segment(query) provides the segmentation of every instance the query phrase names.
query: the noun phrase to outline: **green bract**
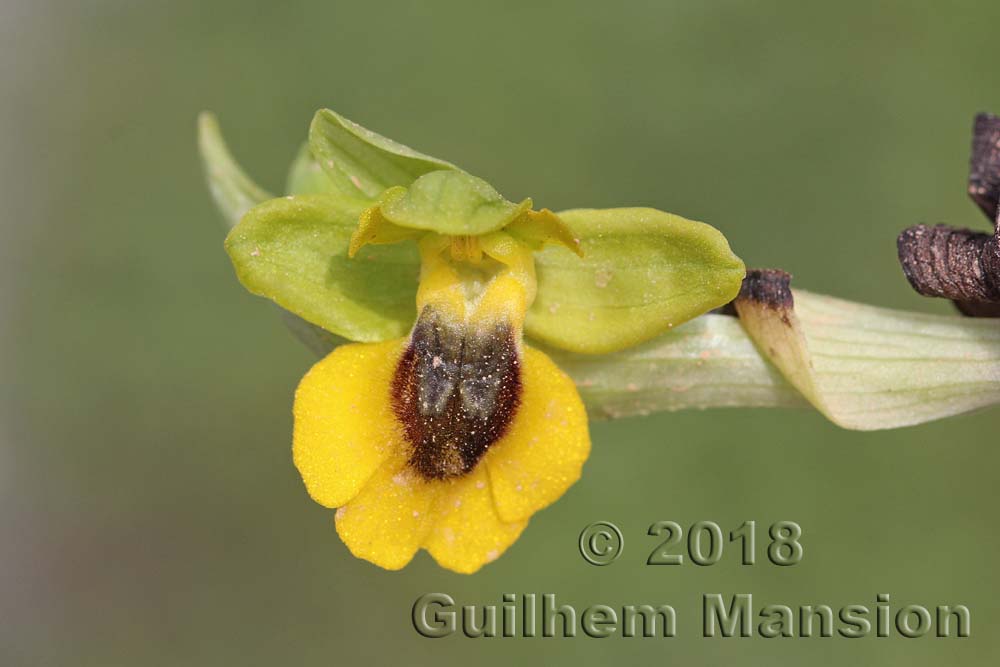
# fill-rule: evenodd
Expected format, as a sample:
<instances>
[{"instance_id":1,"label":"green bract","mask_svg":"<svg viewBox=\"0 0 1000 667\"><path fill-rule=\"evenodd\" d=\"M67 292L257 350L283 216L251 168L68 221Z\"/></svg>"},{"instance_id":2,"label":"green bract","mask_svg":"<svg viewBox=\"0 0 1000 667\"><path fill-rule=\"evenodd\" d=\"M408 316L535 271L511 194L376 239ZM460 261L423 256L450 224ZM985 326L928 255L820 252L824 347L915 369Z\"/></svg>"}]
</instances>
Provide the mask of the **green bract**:
<instances>
[{"instance_id":1,"label":"green bract","mask_svg":"<svg viewBox=\"0 0 1000 667\"><path fill-rule=\"evenodd\" d=\"M537 297L525 323L526 334L552 346L583 353L606 353L633 346L734 298L744 275L744 264L732 253L722 234L708 225L651 209L574 210L561 213L531 210L530 198L516 204L502 197L491 185L441 160L418 153L325 110L317 113L310 129L309 144L301 150L290 170L288 185L291 196L260 202L267 196L237 168L212 123L201 123L202 151L215 197L230 219L242 216L225 243L240 281L252 292L266 297L310 323L349 340L371 342L405 335L415 319L414 305L420 262L413 239L428 233L450 236L477 236L502 229L536 251Z\"/></svg>"},{"instance_id":2,"label":"green bract","mask_svg":"<svg viewBox=\"0 0 1000 667\"><path fill-rule=\"evenodd\" d=\"M737 302L741 317L706 314L644 344L617 353L597 356L549 350L555 362L575 380L591 418L614 418L684 409L737 406L750 407L813 407L842 428L865 430L897 428L974 410L1000 402L1000 332L995 321L889 310L795 289L793 306L782 309Z\"/></svg>"}]
</instances>

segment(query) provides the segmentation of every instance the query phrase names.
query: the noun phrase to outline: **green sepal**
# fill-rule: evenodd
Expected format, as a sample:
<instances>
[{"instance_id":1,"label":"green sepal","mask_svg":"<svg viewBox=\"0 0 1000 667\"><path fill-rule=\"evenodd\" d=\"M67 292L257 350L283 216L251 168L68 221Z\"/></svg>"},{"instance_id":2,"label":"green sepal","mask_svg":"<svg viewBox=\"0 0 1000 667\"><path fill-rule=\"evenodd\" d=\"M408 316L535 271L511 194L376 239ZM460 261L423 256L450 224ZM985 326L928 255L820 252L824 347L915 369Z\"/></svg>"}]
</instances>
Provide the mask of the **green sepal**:
<instances>
[{"instance_id":1,"label":"green sepal","mask_svg":"<svg viewBox=\"0 0 1000 667\"><path fill-rule=\"evenodd\" d=\"M580 259L559 248L546 248L535 254L538 294L527 316L525 330L528 335L558 348L585 353L606 353L624 349L655 337L684 322L732 300L737 294L746 271L743 262L732 252L723 234L709 225L649 208L625 208L617 209L582 209L559 212L559 217L580 241L584 255Z\"/></svg>"},{"instance_id":2,"label":"green sepal","mask_svg":"<svg viewBox=\"0 0 1000 667\"><path fill-rule=\"evenodd\" d=\"M398 187L387 190L379 199L378 207L385 219L401 227L430 231L449 236L480 235L499 230L530 209L533 202L528 198L517 204L505 199L486 181L460 171L436 171L421 176L407 188Z\"/></svg>"},{"instance_id":3,"label":"green sepal","mask_svg":"<svg viewBox=\"0 0 1000 667\"><path fill-rule=\"evenodd\" d=\"M255 205L272 198L270 194L255 184L235 161L223 140L217 120L211 112L203 112L198 119L198 144L208 183L216 204L229 229L237 224L244 214ZM283 320L292 333L312 351L324 354L343 342L343 339L283 309L278 308ZM292 166L289 181L290 191L329 191L329 180L312 158L305 145ZM310 180L316 185L309 187L304 184Z\"/></svg>"},{"instance_id":4,"label":"green sepal","mask_svg":"<svg viewBox=\"0 0 1000 667\"><path fill-rule=\"evenodd\" d=\"M269 298L285 309L332 333L354 341L373 342L406 335L415 319L415 297L420 263L414 244L364 247L352 260L347 255L350 238L367 201L338 195L293 196L267 201L251 209L226 238L226 247L240 281L251 292Z\"/></svg>"},{"instance_id":5,"label":"green sepal","mask_svg":"<svg viewBox=\"0 0 1000 667\"><path fill-rule=\"evenodd\" d=\"M313 156L327 175L333 189L347 196L373 200L390 187L408 185L424 174L440 170L457 170L452 164L418 152L369 130L325 108L315 114L309 132L309 145Z\"/></svg>"}]
</instances>

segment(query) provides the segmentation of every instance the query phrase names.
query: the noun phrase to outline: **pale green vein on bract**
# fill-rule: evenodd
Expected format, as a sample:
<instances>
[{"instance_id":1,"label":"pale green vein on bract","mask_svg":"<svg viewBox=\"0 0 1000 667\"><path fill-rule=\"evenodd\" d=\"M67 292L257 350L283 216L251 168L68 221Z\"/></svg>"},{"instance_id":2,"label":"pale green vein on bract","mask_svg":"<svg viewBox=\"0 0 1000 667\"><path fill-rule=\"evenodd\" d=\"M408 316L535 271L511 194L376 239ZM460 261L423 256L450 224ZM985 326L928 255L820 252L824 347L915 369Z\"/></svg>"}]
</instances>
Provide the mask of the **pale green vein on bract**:
<instances>
[{"instance_id":1,"label":"pale green vein on bract","mask_svg":"<svg viewBox=\"0 0 1000 667\"><path fill-rule=\"evenodd\" d=\"M762 351L815 407L840 426L861 431L908 426L1000 403L1000 323L995 320L932 315L887 309L794 290L794 311L786 324L779 311L770 307L736 302L741 320Z\"/></svg>"},{"instance_id":2,"label":"pale green vein on bract","mask_svg":"<svg viewBox=\"0 0 1000 667\"><path fill-rule=\"evenodd\" d=\"M781 311L763 306L754 314L741 307L742 319L708 313L640 346L609 355L581 355L549 350L556 362L573 377L593 418L614 418L688 408L814 406L837 425L854 430L878 430L912 425L1000 404L1000 322L891 310L794 289L795 308L790 318L797 331L784 335L789 326L780 323Z\"/></svg>"}]
</instances>

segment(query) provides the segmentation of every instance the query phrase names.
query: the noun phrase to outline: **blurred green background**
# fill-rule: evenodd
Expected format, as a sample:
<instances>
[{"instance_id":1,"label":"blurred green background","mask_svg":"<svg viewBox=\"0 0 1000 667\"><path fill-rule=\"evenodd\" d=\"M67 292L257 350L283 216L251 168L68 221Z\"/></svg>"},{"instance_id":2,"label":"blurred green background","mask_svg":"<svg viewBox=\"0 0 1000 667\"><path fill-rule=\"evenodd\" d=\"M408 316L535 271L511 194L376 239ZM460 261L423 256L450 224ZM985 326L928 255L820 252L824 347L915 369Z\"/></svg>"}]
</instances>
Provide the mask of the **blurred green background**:
<instances>
[{"instance_id":1,"label":"blurred green background","mask_svg":"<svg viewBox=\"0 0 1000 667\"><path fill-rule=\"evenodd\" d=\"M326 105L390 137L460 164L516 200L529 195L545 207L649 205L713 223L749 265L785 267L800 287L888 306L947 313L950 307L912 294L895 261L895 235L907 224L942 221L987 228L964 192L972 115L1000 108L996 2L508 2L502 7L463 3L8 1L0 5L0 193L2 197L0 387L0 665L156 665L511 664L515 660L575 665L664 660L686 664L985 665L1000 652L996 526L997 410L882 434L845 432L809 411L733 410L668 414L593 426L594 451L583 478L557 505L539 514L506 555L471 578L443 571L423 552L403 571L390 574L351 557L332 529L333 514L308 499L290 458L291 392L313 359L283 328L273 309L238 286L222 247L223 227L207 193L195 149L195 116L202 108L216 111L235 154L259 182L277 192L314 110ZM681 617L677 639L422 640L411 628L410 607L419 594L447 591L462 604L499 604L503 592L550 592L573 604L672 603ZM700 594L750 592L761 603L875 604L875 593L888 592L897 604L965 603L973 610L971 639L700 639ZM805 558L797 567L739 566L732 549L717 567L646 567L643 560L656 543L644 530L659 519L718 521L726 531L745 521L797 520L804 528ZM580 558L575 544L582 526L603 518L621 525L627 551L613 566L595 569Z\"/></svg>"}]
</instances>

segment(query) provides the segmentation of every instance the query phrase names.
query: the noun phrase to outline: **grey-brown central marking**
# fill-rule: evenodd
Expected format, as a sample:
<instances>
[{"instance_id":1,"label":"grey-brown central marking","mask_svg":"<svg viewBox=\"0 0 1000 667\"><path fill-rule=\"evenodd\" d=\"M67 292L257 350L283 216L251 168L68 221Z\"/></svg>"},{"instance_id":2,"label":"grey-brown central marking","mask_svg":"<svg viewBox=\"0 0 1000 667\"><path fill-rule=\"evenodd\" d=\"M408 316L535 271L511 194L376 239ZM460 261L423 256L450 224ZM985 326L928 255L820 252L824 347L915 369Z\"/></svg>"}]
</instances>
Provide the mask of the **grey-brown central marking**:
<instances>
[{"instance_id":1,"label":"grey-brown central marking","mask_svg":"<svg viewBox=\"0 0 1000 667\"><path fill-rule=\"evenodd\" d=\"M487 331L472 330L443 318L431 307L424 307L414 328L409 345L397 366L392 387L393 408L411 446L410 465L425 479L444 479L460 476L470 471L494 443L504 435L518 407L521 391L520 361L513 328L505 323Z\"/></svg>"}]
</instances>

